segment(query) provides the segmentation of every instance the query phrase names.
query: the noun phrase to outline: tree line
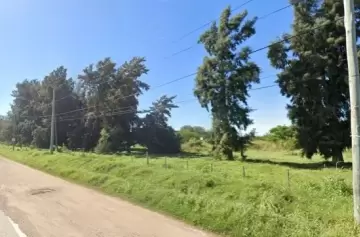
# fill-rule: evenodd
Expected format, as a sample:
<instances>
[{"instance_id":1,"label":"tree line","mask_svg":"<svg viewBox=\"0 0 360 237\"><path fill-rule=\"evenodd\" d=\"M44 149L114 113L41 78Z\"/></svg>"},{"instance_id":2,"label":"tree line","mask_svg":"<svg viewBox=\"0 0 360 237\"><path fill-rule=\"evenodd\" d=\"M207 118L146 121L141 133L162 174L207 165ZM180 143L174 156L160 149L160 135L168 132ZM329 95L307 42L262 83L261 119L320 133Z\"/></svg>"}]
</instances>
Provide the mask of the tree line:
<instances>
[{"instance_id":1,"label":"tree line","mask_svg":"<svg viewBox=\"0 0 360 237\"><path fill-rule=\"evenodd\" d=\"M245 151L254 136L254 131L246 132L253 121L250 116L252 109L248 103L249 91L254 84L259 84L261 68L251 60L251 55L261 50L268 50L268 58L272 66L279 70L276 82L279 86L283 95L290 99L287 107L297 145L302 149L304 157L310 158L316 153L320 153L325 159L331 158L335 161L343 161L342 151L351 145L350 132L350 115L348 73L347 69L343 2L336 0L306 0L293 4L293 13L292 32L284 34L269 45L259 50L253 50L248 44L248 40L256 35L256 27L257 17L249 18L247 10L233 15L230 6L223 10L219 22L215 22L199 37L199 43L203 45L207 53L198 69L195 81L194 94L201 106L212 114L212 131L201 134L212 144L212 150L215 157L233 160L233 151L238 151L246 159ZM56 88L57 98L64 98L56 102L58 144L64 144L72 149L96 150L103 153L125 151L130 152L131 145L138 144L146 146L151 153L175 153L180 151L180 142L194 131L188 128L182 131L182 138L168 123L168 118L177 106L173 101L175 96L164 96L155 101L151 107L143 111L138 110L138 98L151 87L139 78L148 72L145 59L140 57L136 57L118 67L109 57L85 68L76 80L67 77L66 69L62 67L57 68L42 80L25 80L17 85L12 94L14 98L8 117L11 122L3 133L3 138L7 140L16 134L18 141L23 144L32 144L38 147L48 147L49 140L52 87ZM359 6L357 2L355 8L356 26L359 30L360 18Z\"/></svg>"},{"instance_id":2,"label":"tree line","mask_svg":"<svg viewBox=\"0 0 360 237\"><path fill-rule=\"evenodd\" d=\"M11 110L8 114L9 125L2 133L3 139L9 141L14 137L19 144L35 146L41 148L49 148L53 87L56 91L56 135L58 144L66 146L71 149L95 150L102 153L129 151L134 144L140 144L146 146L150 152L159 153L168 153L180 152L180 141L173 128L168 125L167 121L172 109L177 107L173 102L174 96L161 96L147 111L138 111L138 97L150 88L149 85L139 79L142 75L147 73L144 58L136 57L118 67L109 57L100 61L94 65L92 64L85 68L76 81L67 77L67 70L62 66L53 71L42 80L25 80L17 84L15 89L12 93L14 100L11 106Z\"/></svg>"}]
</instances>

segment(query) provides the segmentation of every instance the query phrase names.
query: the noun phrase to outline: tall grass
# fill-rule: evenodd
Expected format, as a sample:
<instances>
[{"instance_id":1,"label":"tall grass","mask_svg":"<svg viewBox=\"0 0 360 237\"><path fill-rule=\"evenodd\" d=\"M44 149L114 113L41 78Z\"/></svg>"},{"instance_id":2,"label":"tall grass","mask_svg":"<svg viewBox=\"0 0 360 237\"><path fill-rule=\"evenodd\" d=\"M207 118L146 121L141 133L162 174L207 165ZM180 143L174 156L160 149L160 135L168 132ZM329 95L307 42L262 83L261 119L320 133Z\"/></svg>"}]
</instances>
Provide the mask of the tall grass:
<instances>
[{"instance_id":1,"label":"tall grass","mask_svg":"<svg viewBox=\"0 0 360 237\"><path fill-rule=\"evenodd\" d=\"M310 165L321 160L309 161L281 152L257 151L252 150L248 151L250 163L217 161L207 158L181 158L160 157L156 159L151 159L148 166L146 159L128 156L102 155L71 152L57 153L51 156L48 152L36 150L20 150L12 151L9 147L0 146L0 154L27 165L64 178L99 189L106 193L128 199L156 210L162 211L190 223L221 234L234 237L270 236L287 237L318 236L323 237L348 236L360 236L360 230L353 225L352 206L351 171L339 169L310 169ZM291 163L300 165L292 167ZM245 166L245 178L243 171Z\"/></svg>"}]
</instances>

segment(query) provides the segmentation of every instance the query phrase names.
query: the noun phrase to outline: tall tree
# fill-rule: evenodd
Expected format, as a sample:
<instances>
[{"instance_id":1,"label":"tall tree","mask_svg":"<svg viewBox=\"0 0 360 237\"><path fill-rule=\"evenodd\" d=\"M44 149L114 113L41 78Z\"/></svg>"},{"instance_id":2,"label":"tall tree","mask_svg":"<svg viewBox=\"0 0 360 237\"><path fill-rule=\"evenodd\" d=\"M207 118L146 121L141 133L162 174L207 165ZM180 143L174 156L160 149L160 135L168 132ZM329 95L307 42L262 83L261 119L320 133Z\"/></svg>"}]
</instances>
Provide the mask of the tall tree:
<instances>
[{"instance_id":1,"label":"tall tree","mask_svg":"<svg viewBox=\"0 0 360 237\"><path fill-rule=\"evenodd\" d=\"M332 158L334 162L343 160L342 152L345 148L350 146L350 113L348 79L346 56L345 31L343 22L344 10L342 1L332 0L308 0L294 5L294 21L292 27L292 37L286 33L281 39L283 43L275 43L269 48L268 56L273 66L281 71L278 75L277 82L281 89L282 94L291 99L288 107L289 117L296 128L297 140L305 155L308 159L318 152L327 159ZM359 4L356 8L357 28L360 29L359 16Z\"/></svg>"},{"instance_id":2,"label":"tall tree","mask_svg":"<svg viewBox=\"0 0 360 237\"><path fill-rule=\"evenodd\" d=\"M157 101L153 102L152 106L150 107L149 112L144 118L139 118L139 122L136 130L137 138L137 142L147 147L149 153L166 154L174 154L180 152L180 137L176 134L174 129L168 125L168 118L171 117L171 110L179 107L173 103L175 96L170 97L166 96L161 96Z\"/></svg>"},{"instance_id":3,"label":"tall tree","mask_svg":"<svg viewBox=\"0 0 360 237\"><path fill-rule=\"evenodd\" d=\"M85 101L87 108L85 116L85 138L91 147L97 142L102 134L107 138L101 139L102 143L106 141L109 144L100 146L107 149L110 152L125 150L129 150L134 141L133 133L131 131L137 119L138 97L145 91L149 89L149 85L138 79L149 71L146 67L144 58L135 57L117 68L115 63L109 58L99 61L94 68L93 64L83 70L83 74L79 76L81 83L81 92L84 96Z\"/></svg>"},{"instance_id":4,"label":"tall tree","mask_svg":"<svg viewBox=\"0 0 360 237\"><path fill-rule=\"evenodd\" d=\"M202 107L212 111L213 123L213 149L216 155L230 160L234 160L233 153L234 145L244 148L249 139L238 139L252 122L249 116L251 110L247 103L248 91L253 83L259 83L259 77L260 69L255 63L250 61L251 48L247 47L239 48L248 39L255 34L255 30L254 26L256 18L246 20L248 13L246 11L231 17L231 8L229 7L223 11L218 26L215 21L208 30L201 35L199 42L203 44L206 50L209 55L204 58L203 63L199 68L197 72L195 93Z\"/></svg>"},{"instance_id":5,"label":"tall tree","mask_svg":"<svg viewBox=\"0 0 360 237\"><path fill-rule=\"evenodd\" d=\"M15 89L12 94L14 98L10 113L11 127L12 132L7 132L7 136L15 136L18 143L26 145L32 144L38 147L44 148L49 146L50 124L52 93L52 88L55 87L58 95L56 106L56 112L61 113L76 109L78 108L78 101L75 96L73 90L73 86L74 84L71 78L67 78L67 70L63 67L59 67L53 71L41 81L35 80L25 80L22 82L17 84ZM59 144L66 143L66 133L69 129L68 124L59 124L58 131Z\"/></svg>"}]
</instances>

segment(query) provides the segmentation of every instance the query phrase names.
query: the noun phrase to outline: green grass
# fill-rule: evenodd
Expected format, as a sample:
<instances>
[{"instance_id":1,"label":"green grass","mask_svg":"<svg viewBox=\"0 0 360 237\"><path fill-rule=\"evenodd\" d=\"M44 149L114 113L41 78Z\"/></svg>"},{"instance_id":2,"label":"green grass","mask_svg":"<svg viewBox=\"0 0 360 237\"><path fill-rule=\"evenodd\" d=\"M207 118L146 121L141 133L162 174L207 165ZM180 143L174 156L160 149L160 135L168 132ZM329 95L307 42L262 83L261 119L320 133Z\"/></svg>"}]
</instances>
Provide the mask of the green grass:
<instances>
[{"instance_id":1,"label":"green grass","mask_svg":"<svg viewBox=\"0 0 360 237\"><path fill-rule=\"evenodd\" d=\"M99 189L106 193L125 198L144 205L153 209L161 211L208 230L229 236L292 237L312 236L316 237L359 236L360 230L354 226L353 222L351 176L351 170L330 168L312 169L321 159L317 158L311 162L285 152L255 151L251 149L248 153L250 162L244 163L237 161L233 162L217 161L207 158L166 158L151 159L148 166L145 158L138 158L134 157L75 153L59 153L52 155L45 151L33 150L20 150L12 151L9 147L0 146L0 154L18 162L73 181L79 183ZM242 177L244 166L246 177ZM290 175L290 182L288 182L288 171ZM167 169L164 162L168 164Z\"/></svg>"}]
</instances>

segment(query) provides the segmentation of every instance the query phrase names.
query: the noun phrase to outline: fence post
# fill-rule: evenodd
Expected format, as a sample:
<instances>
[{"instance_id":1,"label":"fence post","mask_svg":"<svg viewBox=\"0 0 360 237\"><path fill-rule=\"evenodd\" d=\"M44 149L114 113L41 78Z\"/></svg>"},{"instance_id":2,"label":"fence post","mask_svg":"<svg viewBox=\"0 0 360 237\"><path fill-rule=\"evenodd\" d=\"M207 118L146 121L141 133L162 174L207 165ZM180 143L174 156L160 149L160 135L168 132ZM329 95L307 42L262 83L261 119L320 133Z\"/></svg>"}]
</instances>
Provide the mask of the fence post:
<instances>
[{"instance_id":1,"label":"fence post","mask_svg":"<svg viewBox=\"0 0 360 237\"><path fill-rule=\"evenodd\" d=\"M147 165L149 165L149 156L147 150L146 153Z\"/></svg>"},{"instance_id":2,"label":"fence post","mask_svg":"<svg viewBox=\"0 0 360 237\"><path fill-rule=\"evenodd\" d=\"M187 158L186 167L188 170L189 168L189 158Z\"/></svg>"},{"instance_id":3,"label":"fence post","mask_svg":"<svg viewBox=\"0 0 360 237\"><path fill-rule=\"evenodd\" d=\"M336 171L338 168L338 163L342 163L339 161L337 161L336 164Z\"/></svg>"},{"instance_id":4,"label":"fence post","mask_svg":"<svg viewBox=\"0 0 360 237\"><path fill-rule=\"evenodd\" d=\"M290 190L290 169L288 169L287 173L288 187Z\"/></svg>"}]
</instances>

